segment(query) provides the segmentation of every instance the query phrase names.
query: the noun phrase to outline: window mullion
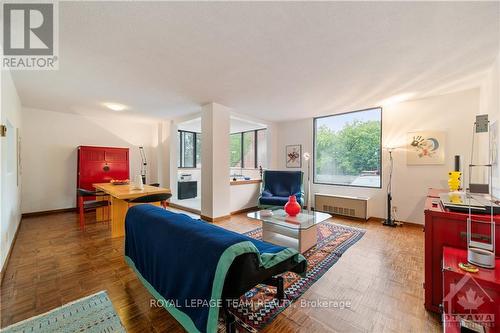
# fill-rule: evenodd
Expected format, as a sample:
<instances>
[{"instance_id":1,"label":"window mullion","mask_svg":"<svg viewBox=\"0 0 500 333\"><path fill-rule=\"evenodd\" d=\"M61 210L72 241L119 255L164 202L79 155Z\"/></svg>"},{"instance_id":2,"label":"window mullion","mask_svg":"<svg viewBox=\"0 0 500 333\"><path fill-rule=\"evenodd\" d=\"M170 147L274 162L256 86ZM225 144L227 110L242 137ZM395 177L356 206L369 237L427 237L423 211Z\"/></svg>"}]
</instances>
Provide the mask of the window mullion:
<instances>
[{"instance_id":1,"label":"window mullion","mask_svg":"<svg viewBox=\"0 0 500 333\"><path fill-rule=\"evenodd\" d=\"M182 131L180 131L180 157L180 167L183 168L184 166L184 160L183 156L184 146L184 132Z\"/></svg>"},{"instance_id":2,"label":"window mullion","mask_svg":"<svg viewBox=\"0 0 500 333\"><path fill-rule=\"evenodd\" d=\"M241 153L240 152L241 160L241 168L243 168L245 167L244 162L244 141L243 141L244 139L243 132L240 133L241 139L240 145Z\"/></svg>"},{"instance_id":3,"label":"window mullion","mask_svg":"<svg viewBox=\"0 0 500 333\"><path fill-rule=\"evenodd\" d=\"M254 168L257 169L257 165L258 163L257 158L258 160L258 155L257 148L258 150L257 139L257 130L255 130L254 133Z\"/></svg>"},{"instance_id":4,"label":"window mullion","mask_svg":"<svg viewBox=\"0 0 500 333\"><path fill-rule=\"evenodd\" d=\"M197 137L196 139L197 134L195 132L193 135L193 168L197 167L196 166L196 141Z\"/></svg>"}]
</instances>

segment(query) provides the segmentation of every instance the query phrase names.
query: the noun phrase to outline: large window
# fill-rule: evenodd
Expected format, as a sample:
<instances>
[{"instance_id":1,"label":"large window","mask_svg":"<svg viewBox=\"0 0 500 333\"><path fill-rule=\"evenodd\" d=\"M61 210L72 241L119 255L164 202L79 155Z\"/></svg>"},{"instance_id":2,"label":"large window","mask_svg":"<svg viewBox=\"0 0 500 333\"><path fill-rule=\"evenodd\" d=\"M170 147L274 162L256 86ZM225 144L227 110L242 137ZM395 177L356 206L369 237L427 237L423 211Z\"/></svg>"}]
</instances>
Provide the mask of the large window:
<instances>
[{"instance_id":1,"label":"large window","mask_svg":"<svg viewBox=\"0 0 500 333\"><path fill-rule=\"evenodd\" d=\"M242 133L235 133L230 135L230 167L242 167Z\"/></svg>"},{"instance_id":2,"label":"large window","mask_svg":"<svg viewBox=\"0 0 500 333\"><path fill-rule=\"evenodd\" d=\"M373 108L358 111L323 117L314 118L314 182L326 184L381 188L381 145L382 123L382 108Z\"/></svg>"},{"instance_id":3,"label":"large window","mask_svg":"<svg viewBox=\"0 0 500 333\"><path fill-rule=\"evenodd\" d=\"M178 130L178 145L179 151L178 168L197 168L201 167L201 134L199 133Z\"/></svg>"},{"instance_id":4,"label":"large window","mask_svg":"<svg viewBox=\"0 0 500 333\"><path fill-rule=\"evenodd\" d=\"M201 133L196 133L196 140L195 138L196 144L195 149L196 153L195 154L196 163L196 168L201 168Z\"/></svg>"},{"instance_id":5,"label":"large window","mask_svg":"<svg viewBox=\"0 0 500 333\"><path fill-rule=\"evenodd\" d=\"M266 132L266 129L256 130L230 134L230 167L249 168L258 168L259 166L266 167L266 156L267 152L266 147Z\"/></svg>"}]
</instances>

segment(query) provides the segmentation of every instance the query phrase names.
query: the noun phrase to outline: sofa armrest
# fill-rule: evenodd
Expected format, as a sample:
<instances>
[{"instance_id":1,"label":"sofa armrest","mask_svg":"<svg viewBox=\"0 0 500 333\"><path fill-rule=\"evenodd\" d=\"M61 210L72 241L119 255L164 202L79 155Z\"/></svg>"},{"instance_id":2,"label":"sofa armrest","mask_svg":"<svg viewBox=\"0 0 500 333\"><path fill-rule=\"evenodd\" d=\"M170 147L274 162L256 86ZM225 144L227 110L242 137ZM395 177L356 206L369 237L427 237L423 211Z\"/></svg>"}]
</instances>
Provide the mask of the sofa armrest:
<instances>
[{"instance_id":1,"label":"sofa armrest","mask_svg":"<svg viewBox=\"0 0 500 333\"><path fill-rule=\"evenodd\" d=\"M272 193L267 190L263 190L261 194L261 197L272 197L273 195Z\"/></svg>"}]
</instances>

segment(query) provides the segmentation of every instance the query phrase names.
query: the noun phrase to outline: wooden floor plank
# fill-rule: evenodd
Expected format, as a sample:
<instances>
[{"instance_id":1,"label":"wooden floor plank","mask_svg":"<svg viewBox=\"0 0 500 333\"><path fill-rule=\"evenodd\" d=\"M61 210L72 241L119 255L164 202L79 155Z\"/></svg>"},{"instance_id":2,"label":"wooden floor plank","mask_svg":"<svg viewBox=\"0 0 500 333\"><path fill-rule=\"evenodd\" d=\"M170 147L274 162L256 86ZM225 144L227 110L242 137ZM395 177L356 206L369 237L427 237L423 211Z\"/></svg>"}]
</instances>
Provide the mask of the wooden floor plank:
<instances>
[{"instance_id":1,"label":"wooden floor plank","mask_svg":"<svg viewBox=\"0 0 500 333\"><path fill-rule=\"evenodd\" d=\"M84 232L79 231L77 214L67 213L30 217L23 219L0 292L1 328L101 290L107 291L124 325L129 332L184 332L181 326L163 309L150 306L151 296L123 260L123 238L111 239L107 223L92 223L93 215L88 216L88 229ZM423 233L421 227L409 226L394 229L385 227L376 222L359 222L336 218L334 222L367 229L365 236L345 253L336 264L295 303L278 316L263 332L437 332L441 330L438 316L425 312L423 305ZM245 232L260 227L260 222L247 218L244 213L216 224L238 232ZM333 307L327 308L311 307L306 301L318 300L347 301L351 306L345 308Z\"/></svg>"}]
</instances>

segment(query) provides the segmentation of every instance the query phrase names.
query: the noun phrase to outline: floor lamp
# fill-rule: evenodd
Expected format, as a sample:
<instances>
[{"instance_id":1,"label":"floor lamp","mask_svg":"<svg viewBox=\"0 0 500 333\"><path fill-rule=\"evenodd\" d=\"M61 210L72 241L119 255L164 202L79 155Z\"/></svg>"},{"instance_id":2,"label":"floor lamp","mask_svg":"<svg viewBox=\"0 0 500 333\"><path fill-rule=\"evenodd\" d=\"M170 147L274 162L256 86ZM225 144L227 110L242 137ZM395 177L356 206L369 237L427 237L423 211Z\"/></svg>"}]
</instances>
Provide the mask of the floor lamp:
<instances>
[{"instance_id":1,"label":"floor lamp","mask_svg":"<svg viewBox=\"0 0 500 333\"><path fill-rule=\"evenodd\" d=\"M146 184L146 180L147 164L146 156L144 150L144 149L141 145L139 148L141 160L141 163L140 172L143 184Z\"/></svg>"},{"instance_id":2,"label":"floor lamp","mask_svg":"<svg viewBox=\"0 0 500 333\"><path fill-rule=\"evenodd\" d=\"M311 211L311 190L310 171L310 161L311 155L307 152L306 151L303 155L304 160L307 162L307 198L306 205L309 212Z\"/></svg>"},{"instance_id":3,"label":"floor lamp","mask_svg":"<svg viewBox=\"0 0 500 333\"><path fill-rule=\"evenodd\" d=\"M389 154L390 165L389 174L389 181L387 187L387 218L384 220L383 225L392 227L396 227L397 225L394 218L392 216L392 179L394 166L394 162L392 154L395 149L396 148L386 148Z\"/></svg>"}]
</instances>

